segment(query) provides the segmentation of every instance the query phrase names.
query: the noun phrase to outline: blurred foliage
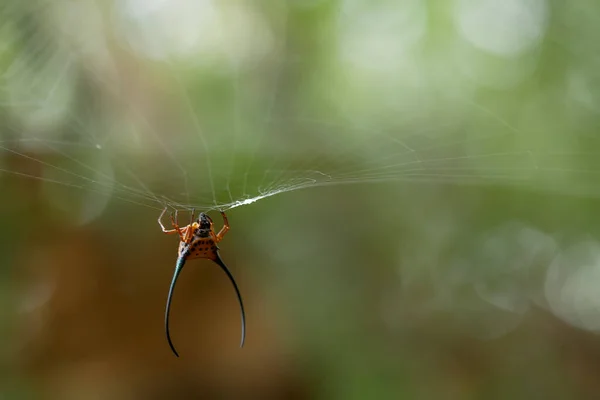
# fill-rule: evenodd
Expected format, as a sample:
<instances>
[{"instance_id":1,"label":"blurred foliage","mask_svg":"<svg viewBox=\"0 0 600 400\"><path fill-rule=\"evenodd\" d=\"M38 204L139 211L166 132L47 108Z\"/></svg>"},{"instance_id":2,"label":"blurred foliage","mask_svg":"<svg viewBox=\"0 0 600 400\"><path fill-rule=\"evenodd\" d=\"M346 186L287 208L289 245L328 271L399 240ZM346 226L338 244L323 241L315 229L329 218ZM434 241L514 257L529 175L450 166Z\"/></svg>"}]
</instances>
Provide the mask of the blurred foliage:
<instances>
[{"instance_id":1,"label":"blurred foliage","mask_svg":"<svg viewBox=\"0 0 600 400\"><path fill-rule=\"evenodd\" d=\"M600 170L598 56L600 5L591 0L564 2L549 0L361 1L219 2L206 0L32 1L4 0L0 5L0 186L2 193L0 240L0 333L5 344L0 353L0 397L65 399L260 398L311 399L462 399L597 398L600 367L600 264L598 178ZM163 336L164 307L178 243L160 233L155 219L165 205L181 210L227 208L232 228L220 250L237 279L247 306L248 332L246 348L238 350L239 318L232 289L217 268L204 261L189 262L180 278L173 304L171 332L182 358L174 359Z\"/></svg>"}]
</instances>

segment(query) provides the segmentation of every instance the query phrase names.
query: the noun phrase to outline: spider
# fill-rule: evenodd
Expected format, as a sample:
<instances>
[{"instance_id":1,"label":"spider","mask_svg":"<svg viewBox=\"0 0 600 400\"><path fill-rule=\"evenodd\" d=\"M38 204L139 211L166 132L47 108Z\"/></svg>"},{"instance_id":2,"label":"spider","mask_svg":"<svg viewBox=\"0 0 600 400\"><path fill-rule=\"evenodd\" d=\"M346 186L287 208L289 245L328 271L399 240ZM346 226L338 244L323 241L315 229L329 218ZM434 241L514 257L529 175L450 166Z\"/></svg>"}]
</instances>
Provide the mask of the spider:
<instances>
[{"instance_id":1,"label":"spider","mask_svg":"<svg viewBox=\"0 0 600 400\"><path fill-rule=\"evenodd\" d=\"M243 347L245 339L245 313L242 298L240 292L233 276L225 264L220 257L218 244L223 238L230 228L227 217L223 211L220 211L223 219L223 227L216 235L214 231L212 219L206 213L199 213L197 220L194 220L195 210L192 210L190 224L184 227L180 228L178 224L178 216L176 210L174 215L170 215L171 222L174 229L167 230L162 223L162 218L167 210L166 206L158 218L158 222L164 234L178 234L180 239L177 262L168 295L165 313L165 324L166 336L171 349L177 358L179 355L170 339L169 322L170 306L175 285L179 275L186 261L190 259L203 258L211 260L217 264L225 272L232 284L236 292L241 312L241 342L240 347Z\"/></svg>"}]
</instances>

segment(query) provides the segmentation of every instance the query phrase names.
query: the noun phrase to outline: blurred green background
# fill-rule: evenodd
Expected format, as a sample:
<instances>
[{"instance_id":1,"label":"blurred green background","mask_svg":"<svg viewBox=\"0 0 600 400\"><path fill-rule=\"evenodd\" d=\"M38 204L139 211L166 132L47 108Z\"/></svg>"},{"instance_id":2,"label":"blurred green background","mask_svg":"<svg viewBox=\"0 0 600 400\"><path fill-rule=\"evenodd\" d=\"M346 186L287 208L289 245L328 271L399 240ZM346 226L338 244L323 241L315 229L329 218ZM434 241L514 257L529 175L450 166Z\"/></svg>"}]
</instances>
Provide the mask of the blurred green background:
<instances>
[{"instance_id":1,"label":"blurred green background","mask_svg":"<svg viewBox=\"0 0 600 400\"><path fill-rule=\"evenodd\" d=\"M119 1L1 0L0 7L0 301L1 350L0 397L8 399L161 399L165 398L280 399L594 399L599 397L600 349L600 212L599 74L600 6L595 1L513 0L293 1L123 0ZM182 358L174 358L164 338L163 312L177 252L177 239L162 234L155 220L164 206L179 210L183 222L192 207L210 212L220 228L219 208L227 209L231 227L220 252L239 283L247 308L247 347L238 349L239 316L234 294L223 273L207 260L190 261L181 275L173 302L171 334Z\"/></svg>"}]
</instances>

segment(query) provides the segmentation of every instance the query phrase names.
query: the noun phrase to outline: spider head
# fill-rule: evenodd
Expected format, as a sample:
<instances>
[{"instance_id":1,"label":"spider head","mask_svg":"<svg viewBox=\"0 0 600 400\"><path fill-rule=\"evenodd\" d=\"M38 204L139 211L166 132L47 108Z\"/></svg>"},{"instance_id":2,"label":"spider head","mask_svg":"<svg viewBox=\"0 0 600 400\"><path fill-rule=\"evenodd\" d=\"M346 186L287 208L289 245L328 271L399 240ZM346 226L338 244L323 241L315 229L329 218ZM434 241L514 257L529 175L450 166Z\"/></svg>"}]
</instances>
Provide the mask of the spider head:
<instances>
[{"instance_id":1,"label":"spider head","mask_svg":"<svg viewBox=\"0 0 600 400\"><path fill-rule=\"evenodd\" d=\"M208 215L204 213L200 213L198 217L199 230L200 229L206 229L206 230L210 229L212 224L212 220Z\"/></svg>"}]
</instances>

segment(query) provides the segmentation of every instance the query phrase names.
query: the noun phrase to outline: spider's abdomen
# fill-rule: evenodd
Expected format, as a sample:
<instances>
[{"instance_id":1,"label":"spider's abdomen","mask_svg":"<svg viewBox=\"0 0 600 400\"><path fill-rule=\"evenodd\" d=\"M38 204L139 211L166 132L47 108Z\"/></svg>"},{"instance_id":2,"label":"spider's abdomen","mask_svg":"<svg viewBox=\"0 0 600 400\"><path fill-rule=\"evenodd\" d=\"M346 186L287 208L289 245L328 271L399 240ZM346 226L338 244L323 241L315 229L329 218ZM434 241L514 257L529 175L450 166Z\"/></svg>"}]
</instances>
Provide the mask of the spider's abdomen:
<instances>
[{"instance_id":1,"label":"spider's abdomen","mask_svg":"<svg viewBox=\"0 0 600 400\"><path fill-rule=\"evenodd\" d=\"M200 238L195 238L189 245L188 250L190 259L197 258L205 258L213 260L217 258L217 253L218 247L212 238Z\"/></svg>"}]
</instances>

